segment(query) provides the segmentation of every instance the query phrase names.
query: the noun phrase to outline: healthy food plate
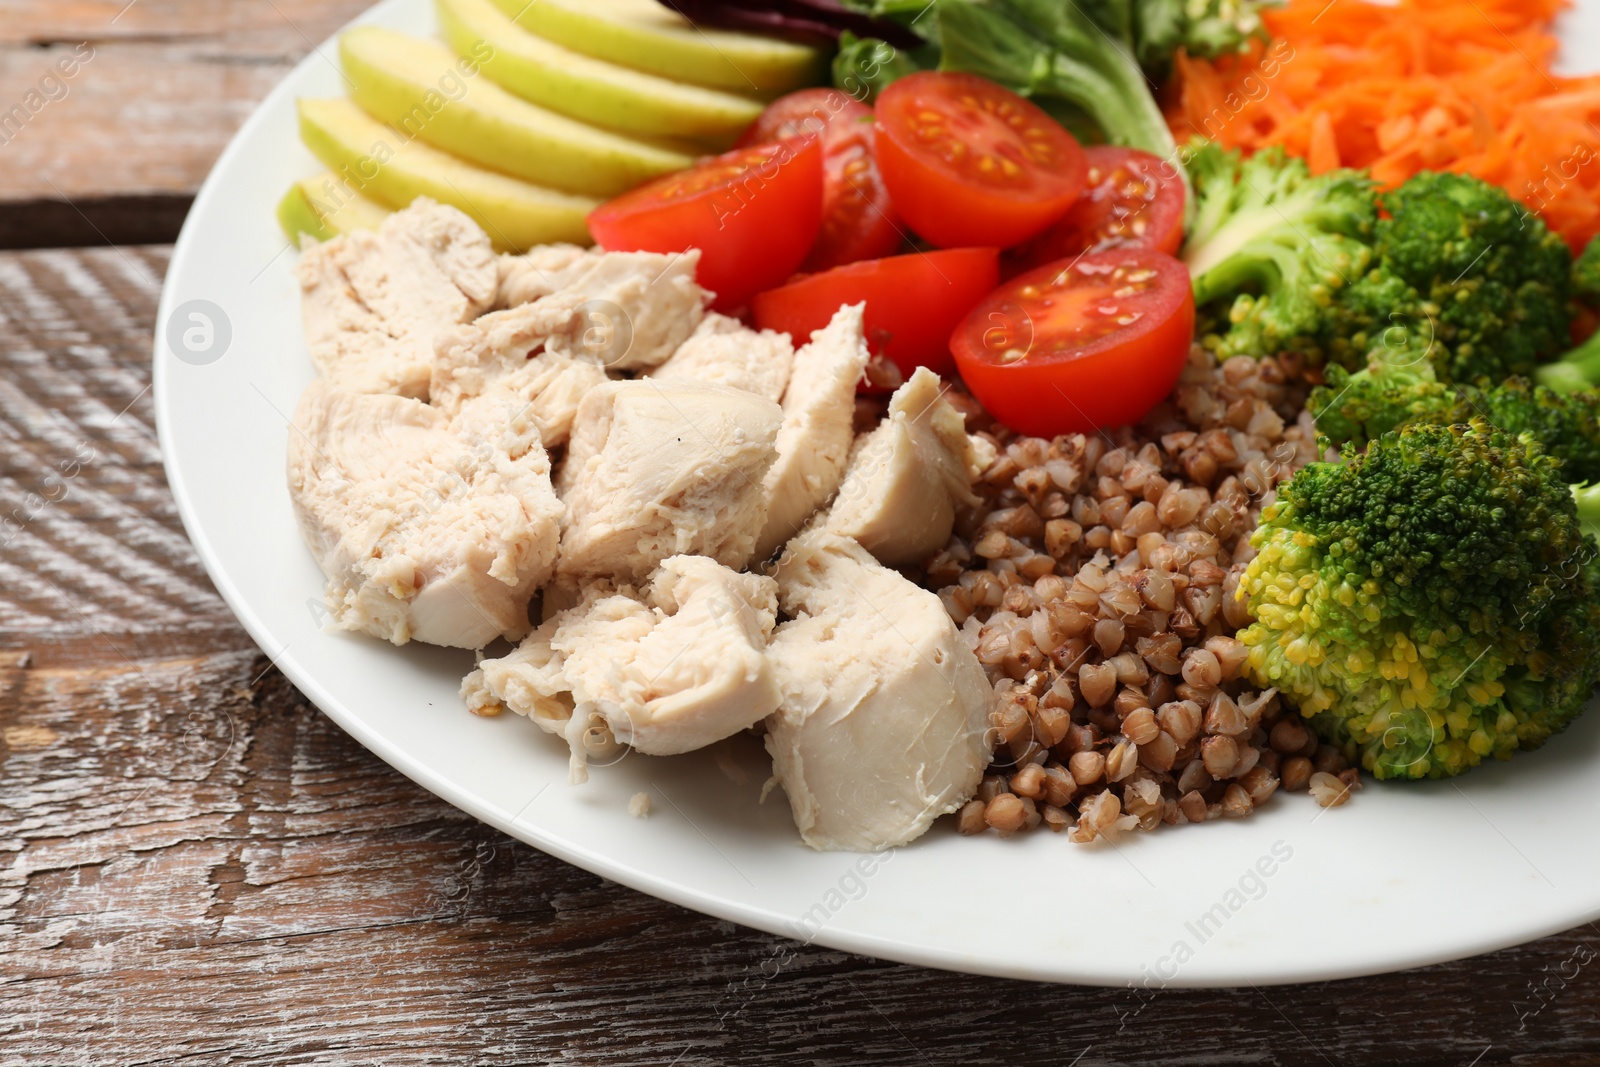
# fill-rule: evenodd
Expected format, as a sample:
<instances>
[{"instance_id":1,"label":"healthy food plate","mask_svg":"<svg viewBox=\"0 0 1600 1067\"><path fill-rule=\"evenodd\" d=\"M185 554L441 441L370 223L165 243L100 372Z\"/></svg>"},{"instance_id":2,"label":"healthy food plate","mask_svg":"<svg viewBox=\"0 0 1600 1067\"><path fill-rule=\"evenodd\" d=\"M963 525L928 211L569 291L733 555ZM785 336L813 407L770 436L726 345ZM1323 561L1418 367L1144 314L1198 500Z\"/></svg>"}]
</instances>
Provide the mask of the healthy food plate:
<instances>
[{"instance_id":1,"label":"healthy food plate","mask_svg":"<svg viewBox=\"0 0 1600 1067\"><path fill-rule=\"evenodd\" d=\"M296 98L344 96L336 43L329 41L310 54L249 119L202 188L171 259L154 353L156 406L168 475L186 527L218 589L266 655L318 707L385 761L453 805L545 852L660 899L775 934L908 963L1004 977L1146 988L1256 985L1333 979L1430 964L1524 942L1600 917L1600 851L1591 846L1600 811L1600 715L1591 710L1553 744L1448 781L1365 785L1347 805L1324 810L1301 796L1279 796L1250 817L1078 845L1055 833L962 837L948 817L911 845L875 855L812 851L801 844L781 792L759 801L771 768L758 741L746 734L699 752L663 758L628 753L569 786L566 747L519 716L477 717L464 710L457 688L474 663L472 652L325 631L321 574L299 535L284 476L290 414L314 373L301 331L296 259L272 213L286 187L322 169L297 136ZM1560 22L1569 71L1600 70L1600 0L1584 0ZM435 16L426 0L387 0L357 21L433 37ZM649 818L630 817L629 800L643 792L653 801Z\"/></svg>"}]
</instances>

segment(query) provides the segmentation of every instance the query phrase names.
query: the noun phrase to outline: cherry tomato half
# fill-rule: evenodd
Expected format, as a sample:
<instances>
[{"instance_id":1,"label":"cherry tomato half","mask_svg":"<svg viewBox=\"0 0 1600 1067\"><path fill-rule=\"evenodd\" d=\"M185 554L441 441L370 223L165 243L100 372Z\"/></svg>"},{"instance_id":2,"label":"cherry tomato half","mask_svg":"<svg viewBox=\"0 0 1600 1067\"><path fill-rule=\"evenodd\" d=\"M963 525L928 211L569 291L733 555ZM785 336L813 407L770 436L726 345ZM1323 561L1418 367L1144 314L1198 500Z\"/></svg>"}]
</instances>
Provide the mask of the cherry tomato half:
<instances>
[{"instance_id":1,"label":"cherry tomato half","mask_svg":"<svg viewBox=\"0 0 1600 1067\"><path fill-rule=\"evenodd\" d=\"M963 379L979 401L1004 424L1021 433L1045 437L1135 423L1171 392L1188 357L1196 317L1189 271L1175 258L1149 249L1118 249L1058 262L1021 275L988 296L955 330L950 343Z\"/></svg>"},{"instance_id":2,"label":"cherry tomato half","mask_svg":"<svg viewBox=\"0 0 1600 1067\"><path fill-rule=\"evenodd\" d=\"M794 273L815 241L821 219L823 176L821 143L815 136L738 149L704 161L689 170L664 176L601 205L587 217L590 231L602 248L617 251L676 252L698 247L703 252L696 277L701 285L717 293L713 307L720 311L736 310L757 292L782 282Z\"/></svg>"},{"instance_id":3,"label":"cherry tomato half","mask_svg":"<svg viewBox=\"0 0 1600 1067\"><path fill-rule=\"evenodd\" d=\"M892 255L903 243L902 228L876 161L873 109L837 89L815 88L788 94L771 103L739 140L739 146L774 142L808 134L822 135L824 162L823 216L819 234L801 269L807 272L823 271L846 263Z\"/></svg>"},{"instance_id":4,"label":"cherry tomato half","mask_svg":"<svg viewBox=\"0 0 1600 1067\"><path fill-rule=\"evenodd\" d=\"M1083 149L1065 129L1033 103L981 77L958 73L921 72L894 81L877 99L877 159L891 197L905 220L922 237L940 247L1014 245L1034 236L1067 213L1085 186L1087 167Z\"/></svg>"},{"instance_id":5,"label":"cherry tomato half","mask_svg":"<svg viewBox=\"0 0 1600 1067\"><path fill-rule=\"evenodd\" d=\"M1102 145L1085 149L1088 165L1087 187L1082 196L1059 222L1006 255L1007 266L1015 274L1061 259L1117 247L1146 247L1175 256L1183 242L1186 195L1182 182L1170 164L1153 154L1126 147Z\"/></svg>"},{"instance_id":6,"label":"cherry tomato half","mask_svg":"<svg viewBox=\"0 0 1600 1067\"><path fill-rule=\"evenodd\" d=\"M789 333L797 345L805 343L812 332L825 327L841 306L865 301L864 323L870 352L891 359L906 378L920 365L946 375L952 368L949 343L950 332L984 296L994 289L998 279L998 249L972 248L918 253L855 263L804 277L753 298L752 310L757 327Z\"/></svg>"}]
</instances>

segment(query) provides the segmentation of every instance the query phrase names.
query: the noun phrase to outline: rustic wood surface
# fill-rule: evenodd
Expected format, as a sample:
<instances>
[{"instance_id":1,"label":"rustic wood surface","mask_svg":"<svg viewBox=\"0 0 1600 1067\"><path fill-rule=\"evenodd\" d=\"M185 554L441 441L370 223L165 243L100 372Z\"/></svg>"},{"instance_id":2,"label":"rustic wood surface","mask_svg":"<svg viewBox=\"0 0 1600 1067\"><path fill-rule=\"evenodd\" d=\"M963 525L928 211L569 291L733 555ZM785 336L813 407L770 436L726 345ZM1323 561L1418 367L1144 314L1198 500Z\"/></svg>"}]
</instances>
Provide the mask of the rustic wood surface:
<instances>
[{"instance_id":1,"label":"rustic wood surface","mask_svg":"<svg viewBox=\"0 0 1600 1067\"><path fill-rule=\"evenodd\" d=\"M1213 992L1070 989L947 974L800 945L697 915L609 883L509 839L430 796L358 746L296 693L234 623L185 540L162 476L148 390L150 341L165 248L0 253L0 514L19 524L0 539L0 923L0 1062L7 1064L640 1064L1203 1064L1600 1064L1600 930L1586 927L1511 951L1406 974L1320 985ZM997 908L1051 907L1050 894L1025 886Z\"/></svg>"},{"instance_id":2,"label":"rustic wood surface","mask_svg":"<svg viewBox=\"0 0 1600 1067\"><path fill-rule=\"evenodd\" d=\"M19 131L0 128L0 248L103 247L0 254L0 855L0 1064L224 1064L852 1064L1600 1064L1600 929L1587 927L1513 950L1407 974L1312 986L1208 992L1068 989L945 974L787 942L666 905L554 860L466 817L379 762L306 703L238 628L190 550L162 475L148 388L150 339L167 249L129 245L170 240L215 155L258 100L298 58L369 2L365 0L0 0L0 120L33 89L52 91ZM93 54L61 88L41 82L58 61L87 45ZM1019 912L1061 904L1036 886L995 904Z\"/></svg>"},{"instance_id":3,"label":"rustic wood surface","mask_svg":"<svg viewBox=\"0 0 1600 1067\"><path fill-rule=\"evenodd\" d=\"M194 193L222 148L267 91L297 62L342 25L371 4L365 0L0 0L0 248L172 241ZM64 78L56 64L80 57L74 74Z\"/></svg>"}]
</instances>

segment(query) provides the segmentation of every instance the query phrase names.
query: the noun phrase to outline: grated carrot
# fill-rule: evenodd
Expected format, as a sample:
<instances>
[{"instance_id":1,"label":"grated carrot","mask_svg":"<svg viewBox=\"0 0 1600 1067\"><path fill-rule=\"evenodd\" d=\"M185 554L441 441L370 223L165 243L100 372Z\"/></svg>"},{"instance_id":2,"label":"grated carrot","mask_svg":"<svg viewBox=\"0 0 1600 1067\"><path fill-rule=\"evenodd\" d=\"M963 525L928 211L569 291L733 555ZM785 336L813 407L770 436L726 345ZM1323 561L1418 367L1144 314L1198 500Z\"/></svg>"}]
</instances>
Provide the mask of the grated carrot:
<instances>
[{"instance_id":1,"label":"grated carrot","mask_svg":"<svg viewBox=\"0 0 1600 1067\"><path fill-rule=\"evenodd\" d=\"M1360 0L1290 0L1263 15L1272 43L1257 43L1248 54L1209 62L1178 56L1167 118L1180 141L1198 134L1249 151L1275 143L1304 158L1317 174L1341 166L1368 168L1384 187L1394 187L1422 170L1456 170L1496 183L1542 215L1577 250L1600 232L1600 76L1566 78L1549 69L1560 45L1550 27L1564 0L1401 0L1393 6Z\"/></svg>"}]
</instances>

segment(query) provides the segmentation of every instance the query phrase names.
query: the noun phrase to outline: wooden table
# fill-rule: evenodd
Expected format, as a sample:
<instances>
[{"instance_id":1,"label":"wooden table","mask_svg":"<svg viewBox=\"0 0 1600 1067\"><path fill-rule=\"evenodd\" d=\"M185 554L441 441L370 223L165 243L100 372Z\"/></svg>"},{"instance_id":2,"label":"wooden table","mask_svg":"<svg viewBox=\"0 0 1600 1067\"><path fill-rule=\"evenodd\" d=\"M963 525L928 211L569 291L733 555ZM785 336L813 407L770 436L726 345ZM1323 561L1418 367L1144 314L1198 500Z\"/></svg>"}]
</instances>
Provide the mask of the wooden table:
<instances>
[{"instance_id":1,"label":"wooden table","mask_svg":"<svg viewBox=\"0 0 1600 1067\"><path fill-rule=\"evenodd\" d=\"M253 101L365 0L109 0L0 0L0 106L20 98L58 58L87 40L95 55L0 153L0 244L35 249L0 254L0 513L22 528L0 530L0 876L0 1061L9 1064L682 1064L1101 1064L1105 1063L1600 1064L1600 928L1586 927L1514 950L1406 974L1313 986L1204 992L1058 988L940 973L789 943L660 903L547 857L456 812L377 760L320 715L267 663L216 596L182 532L162 474L149 393L151 331L168 248L176 227L200 178ZM1040 891L1022 886L1006 907L1027 909Z\"/></svg>"}]
</instances>

